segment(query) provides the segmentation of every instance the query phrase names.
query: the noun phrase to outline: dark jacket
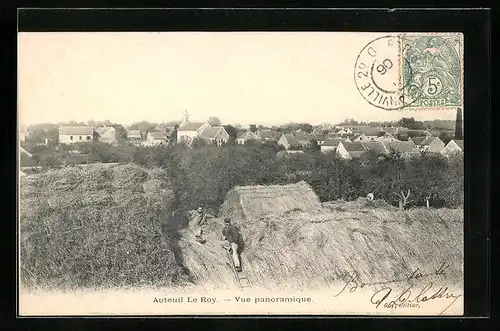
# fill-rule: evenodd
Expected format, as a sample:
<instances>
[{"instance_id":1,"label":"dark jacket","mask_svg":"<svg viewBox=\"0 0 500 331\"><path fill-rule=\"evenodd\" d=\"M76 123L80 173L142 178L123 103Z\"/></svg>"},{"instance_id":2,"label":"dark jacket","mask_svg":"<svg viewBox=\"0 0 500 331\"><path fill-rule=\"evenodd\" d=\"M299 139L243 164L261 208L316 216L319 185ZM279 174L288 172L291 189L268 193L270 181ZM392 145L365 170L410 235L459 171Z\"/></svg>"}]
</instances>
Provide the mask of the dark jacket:
<instances>
[{"instance_id":1,"label":"dark jacket","mask_svg":"<svg viewBox=\"0 0 500 331\"><path fill-rule=\"evenodd\" d=\"M240 235L238 229L233 225L228 225L223 228L222 233L229 242L234 243L239 243L240 237Z\"/></svg>"}]
</instances>

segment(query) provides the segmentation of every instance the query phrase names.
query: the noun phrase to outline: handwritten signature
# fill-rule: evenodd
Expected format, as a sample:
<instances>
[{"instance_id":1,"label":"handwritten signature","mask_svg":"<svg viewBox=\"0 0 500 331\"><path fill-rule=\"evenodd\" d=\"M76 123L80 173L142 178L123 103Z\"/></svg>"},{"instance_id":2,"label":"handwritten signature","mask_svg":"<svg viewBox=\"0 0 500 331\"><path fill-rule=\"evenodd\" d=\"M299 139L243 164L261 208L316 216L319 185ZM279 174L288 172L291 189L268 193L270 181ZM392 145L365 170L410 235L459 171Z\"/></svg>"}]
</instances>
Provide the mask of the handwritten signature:
<instances>
[{"instance_id":1,"label":"handwritten signature","mask_svg":"<svg viewBox=\"0 0 500 331\"><path fill-rule=\"evenodd\" d=\"M359 273L356 271L348 272L344 275L345 281L344 287L342 288L340 292L334 295L335 297L341 295L347 288L350 293L355 292L358 288L362 288L366 286L384 285L394 283L399 283L414 279L418 279L428 277L433 275L436 276L440 276L444 275L446 270L450 266L444 262L432 272L428 273L422 273L419 268L416 269L410 274L407 277L400 279L387 280L378 282L364 282L360 280Z\"/></svg>"},{"instance_id":2,"label":"handwritten signature","mask_svg":"<svg viewBox=\"0 0 500 331\"><path fill-rule=\"evenodd\" d=\"M454 299L440 314L444 313L448 309L452 306L455 301L461 296L448 291L448 287L441 287L430 296L425 294L431 291L434 283L430 282L414 297L412 297L412 290L414 285L409 286L406 290L395 296L392 300L388 299L393 291L391 287L387 286L376 292L371 299L371 303L375 304L377 309L381 305L386 308L419 308L419 304L430 300L439 299ZM346 273L345 276L345 283L343 287L338 293L333 295L335 298L347 290L350 294L354 292L358 289L366 286L385 285L396 283L406 282L412 280L420 279L431 276L441 276L445 275L445 271L449 268L449 264L443 263L438 268L428 273L423 273L419 268L415 269L412 273L403 278L376 282L363 282L360 278L359 273L355 271Z\"/></svg>"},{"instance_id":3,"label":"handwritten signature","mask_svg":"<svg viewBox=\"0 0 500 331\"><path fill-rule=\"evenodd\" d=\"M418 304L432 300L439 299L448 299L452 300L450 304L443 309L438 315L442 314L454 304L462 295L453 293L448 291L448 287L440 287L436 290L432 288L434 283L430 282L421 289L416 296L413 296L413 285L411 285L405 290L389 299L389 295L393 292L392 288L386 287L374 293L370 300L378 309L383 302L383 307L391 309L401 307L419 307Z\"/></svg>"}]
</instances>

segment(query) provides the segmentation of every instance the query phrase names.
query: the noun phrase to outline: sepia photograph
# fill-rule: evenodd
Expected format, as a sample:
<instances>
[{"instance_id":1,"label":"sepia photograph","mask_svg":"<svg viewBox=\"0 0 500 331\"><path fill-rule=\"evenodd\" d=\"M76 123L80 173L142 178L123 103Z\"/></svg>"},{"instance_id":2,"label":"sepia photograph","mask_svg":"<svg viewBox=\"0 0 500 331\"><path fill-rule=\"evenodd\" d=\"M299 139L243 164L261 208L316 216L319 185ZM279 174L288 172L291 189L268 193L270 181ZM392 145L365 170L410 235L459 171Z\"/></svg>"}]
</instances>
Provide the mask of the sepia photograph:
<instances>
[{"instance_id":1,"label":"sepia photograph","mask_svg":"<svg viewBox=\"0 0 500 331\"><path fill-rule=\"evenodd\" d=\"M19 312L20 316L81 315L413 315L461 316L464 312L464 111L463 35L459 33L393 33L367 32L18 32L18 172Z\"/></svg>"}]
</instances>

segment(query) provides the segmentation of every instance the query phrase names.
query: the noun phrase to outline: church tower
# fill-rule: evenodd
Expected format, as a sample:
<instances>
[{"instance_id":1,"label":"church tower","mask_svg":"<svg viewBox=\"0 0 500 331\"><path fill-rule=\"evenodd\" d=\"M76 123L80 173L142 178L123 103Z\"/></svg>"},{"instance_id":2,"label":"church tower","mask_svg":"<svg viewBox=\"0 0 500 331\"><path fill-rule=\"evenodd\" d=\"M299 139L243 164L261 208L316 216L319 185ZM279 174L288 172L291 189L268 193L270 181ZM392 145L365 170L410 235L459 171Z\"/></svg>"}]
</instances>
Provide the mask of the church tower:
<instances>
[{"instance_id":1,"label":"church tower","mask_svg":"<svg viewBox=\"0 0 500 331\"><path fill-rule=\"evenodd\" d=\"M189 115L187 111L185 110L182 116L181 123L181 125L186 123L189 122Z\"/></svg>"}]
</instances>

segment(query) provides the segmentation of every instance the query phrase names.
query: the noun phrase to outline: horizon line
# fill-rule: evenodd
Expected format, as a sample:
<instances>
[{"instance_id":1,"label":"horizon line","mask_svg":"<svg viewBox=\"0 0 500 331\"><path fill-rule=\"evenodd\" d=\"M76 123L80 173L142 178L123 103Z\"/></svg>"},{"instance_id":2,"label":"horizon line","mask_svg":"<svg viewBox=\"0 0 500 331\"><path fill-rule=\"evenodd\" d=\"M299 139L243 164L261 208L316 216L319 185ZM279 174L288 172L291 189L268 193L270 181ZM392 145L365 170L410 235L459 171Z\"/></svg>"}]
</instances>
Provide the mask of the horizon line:
<instances>
[{"instance_id":1,"label":"horizon line","mask_svg":"<svg viewBox=\"0 0 500 331\"><path fill-rule=\"evenodd\" d=\"M415 118L402 116L399 120L359 120L348 118L340 122L326 122L316 123L299 121L295 122L293 121L276 123L278 122L268 122L240 123L236 122L226 123L221 122L220 126L225 126L229 125L246 127L252 125L260 126L260 125L268 127L295 124L311 124L313 127L327 124L332 125L341 125L350 120L353 120L360 124L363 123L382 123L386 122L391 123L396 123L405 118ZM86 120L72 120L53 122L52 121L28 123L21 123L18 119L18 126L30 126L51 124L58 125L65 124L67 125L71 122L79 123L75 125L81 125L80 123L87 125L87 123L92 121L97 122L102 122L109 121L114 125L131 126L138 123L145 122L160 125L158 124L175 123L181 123L181 120L157 121L143 120L139 120L129 123L125 123L115 122L108 119L101 120L90 119ZM420 122L445 121L451 121L455 123L456 119L442 119L422 120L414 119ZM208 120L190 120L191 123L201 123L208 122Z\"/></svg>"}]
</instances>

